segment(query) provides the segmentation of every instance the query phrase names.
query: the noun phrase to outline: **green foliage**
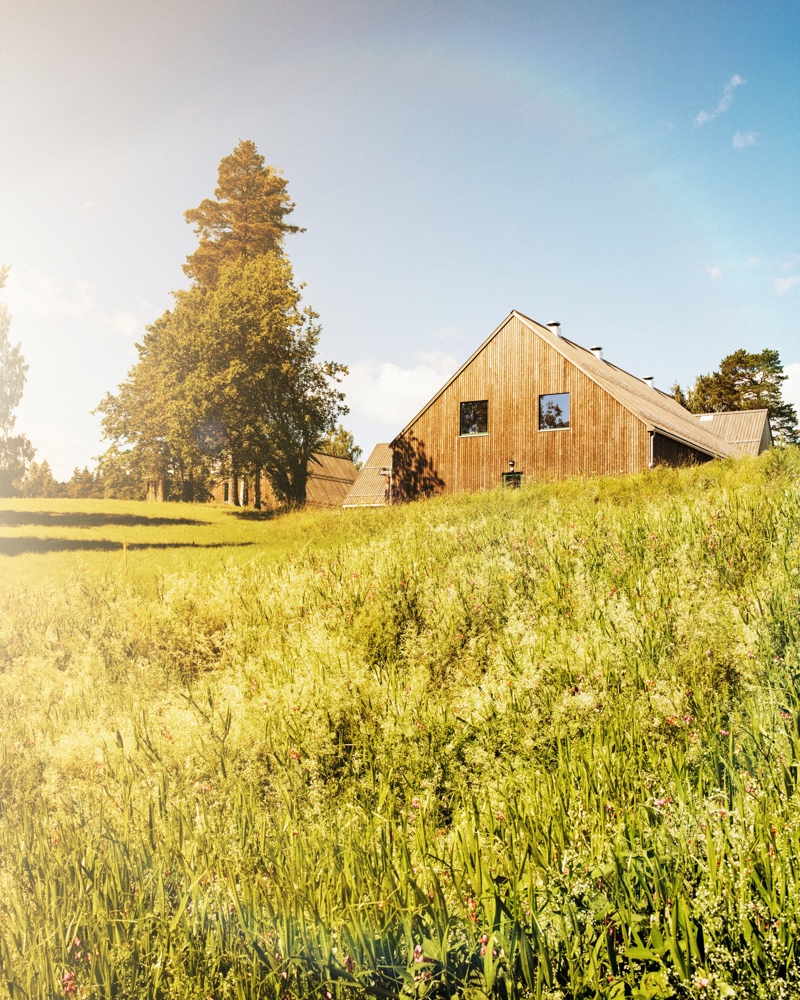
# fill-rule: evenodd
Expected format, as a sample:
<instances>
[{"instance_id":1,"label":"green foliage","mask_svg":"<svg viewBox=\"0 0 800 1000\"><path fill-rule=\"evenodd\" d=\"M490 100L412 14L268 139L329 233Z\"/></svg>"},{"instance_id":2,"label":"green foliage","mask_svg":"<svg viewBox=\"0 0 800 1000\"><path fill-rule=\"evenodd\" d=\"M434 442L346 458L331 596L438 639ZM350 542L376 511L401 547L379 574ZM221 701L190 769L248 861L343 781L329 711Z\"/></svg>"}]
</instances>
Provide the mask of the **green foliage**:
<instances>
[{"instance_id":1,"label":"green foliage","mask_svg":"<svg viewBox=\"0 0 800 1000\"><path fill-rule=\"evenodd\" d=\"M793 406L782 399L782 385L786 378L778 351L769 349L754 354L740 349L722 359L719 370L711 374L699 376L685 394L679 385L673 387L673 396L693 413L734 411L752 409L768 409L773 433L785 443L800 443L796 412Z\"/></svg>"},{"instance_id":2,"label":"green foliage","mask_svg":"<svg viewBox=\"0 0 800 1000\"><path fill-rule=\"evenodd\" d=\"M383 510L288 516L255 524L260 538L296 539L286 558L228 559L186 547L187 566L149 577L115 553L77 569L67 584L4 591L0 613L0 960L10 995L146 997L490 997L589 998L800 997L796 951L800 902L797 762L800 758L799 455L794 448L747 459L609 480L585 480L423 502ZM208 526L184 525L185 538L208 539ZM196 516L197 508L172 508L172 518ZM233 513L211 515L253 531ZM164 560L137 548L134 559Z\"/></svg>"},{"instance_id":3,"label":"green foliage","mask_svg":"<svg viewBox=\"0 0 800 1000\"><path fill-rule=\"evenodd\" d=\"M216 200L204 199L198 207L185 212L186 221L195 226L195 233L200 239L198 248L188 257L183 269L199 286L215 288L221 269L227 264L240 264L266 254L280 252L284 235L301 231L298 227L289 225L283 220L295 207L289 199L286 180L272 167L267 165L252 141L240 141L232 153L221 161L218 174L218 185L215 191Z\"/></svg>"},{"instance_id":4,"label":"green foliage","mask_svg":"<svg viewBox=\"0 0 800 1000\"><path fill-rule=\"evenodd\" d=\"M335 384L347 369L340 365L316 359L320 330L313 310L301 307L301 292L294 282L289 259L272 253L222 267L214 292L197 287L177 294L175 307L149 328L139 348L139 360L115 396L109 394L100 405L104 435L113 442L111 454L127 459L132 481L166 479L178 484L178 498L187 499L186 482L207 483L209 466L233 474L264 469L278 498L289 504L304 502L309 458L321 438L345 408Z\"/></svg>"},{"instance_id":5,"label":"green foliage","mask_svg":"<svg viewBox=\"0 0 800 1000\"><path fill-rule=\"evenodd\" d=\"M17 486L20 495L27 498L53 498L63 495L63 485L54 478L48 462L45 460L40 463L31 461L22 479L18 481Z\"/></svg>"},{"instance_id":6,"label":"green foliage","mask_svg":"<svg viewBox=\"0 0 800 1000\"><path fill-rule=\"evenodd\" d=\"M26 464L33 458L34 450L27 437L13 433L16 418L14 412L21 399L26 378L27 366L21 353L19 344L12 347L9 340L10 317L5 303L0 303L0 497L12 496L18 494L14 484L24 473ZM8 273L8 267L0 267L0 290L4 287Z\"/></svg>"},{"instance_id":7,"label":"green foliage","mask_svg":"<svg viewBox=\"0 0 800 1000\"><path fill-rule=\"evenodd\" d=\"M318 441L317 450L327 454L350 459L358 470L362 468L361 458L364 452L356 443L352 433L339 424L336 428L331 429Z\"/></svg>"}]
</instances>

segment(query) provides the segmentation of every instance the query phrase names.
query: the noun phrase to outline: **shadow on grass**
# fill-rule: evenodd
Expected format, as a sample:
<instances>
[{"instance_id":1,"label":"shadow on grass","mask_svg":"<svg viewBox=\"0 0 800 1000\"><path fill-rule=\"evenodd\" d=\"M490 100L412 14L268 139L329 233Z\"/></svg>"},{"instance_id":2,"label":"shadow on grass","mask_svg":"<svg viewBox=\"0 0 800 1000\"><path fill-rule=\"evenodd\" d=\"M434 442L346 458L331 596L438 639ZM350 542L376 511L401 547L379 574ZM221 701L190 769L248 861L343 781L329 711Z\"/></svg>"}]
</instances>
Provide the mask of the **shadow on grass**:
<instances>
[{"instance_id":1,"label":"shadow on grass","mask_svg":"<svg viewBox=\"0 0 800 1000\"><path fill-rule=\"evenodd\" d=\"M16 538L0 538L0 555L14 556L26 553L49 553L67 551L121 551L124 543L105 539L70 539L23 537ZM189 548L206 549L244 547L255 545L251 540L243 542L214 542L206 543L180 542L128 543L128 551Z\"/></svg>"},{"instance_id":2,"label":"shadow on grass","mask_svg":"<svg viewBox=\"0 0 800 1000\"><path fill-rule=\"evenodd\" d=\"M176 525L191 526L207 525L212 522L184 517L174 518L127 514L88 513L72 512L52 512L2 511L0 515L0 526L10 526L31 525L51 527L100 527L112 525L125 526L141 526L152 527Z\"/></svg>"},{"instance_id":3,"label":"shadow on grass","mask_svg":"<svg viewBox=\"0 0 800 1000\"><path fill-rule=\"evenodd\" d=\"M252 508L239 508L231 507L227 512L239 519L249 521L262 521L271 520L279 516L286 511L282 510L259 510Z\"/></svg>"}]
</instances>

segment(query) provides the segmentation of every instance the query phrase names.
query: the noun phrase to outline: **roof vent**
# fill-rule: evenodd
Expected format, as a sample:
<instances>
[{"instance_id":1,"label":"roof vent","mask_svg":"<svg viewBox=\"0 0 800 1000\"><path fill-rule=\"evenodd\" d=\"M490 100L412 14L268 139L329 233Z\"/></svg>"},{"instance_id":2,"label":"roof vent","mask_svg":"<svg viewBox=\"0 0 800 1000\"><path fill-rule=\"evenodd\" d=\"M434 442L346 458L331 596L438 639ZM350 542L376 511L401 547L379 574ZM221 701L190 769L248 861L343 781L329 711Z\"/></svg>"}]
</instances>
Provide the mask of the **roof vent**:
<instances>
[{"instance_id":1,"label":"roof vent","mask_svg":"<svg viewBox=\"0 0 800 1000\"><path fill-rule=\"evenodd\" d=\"M591 351L598 360L603 360L603 350L601 346L594 346L590 348Z\"/></svg>"},{"instance_id":2,"label":"roof vent","mask_svg":"<svg viewBox=\"0 0 800 1000\"><path fill-rule=\"evenodd\" d=\"M547 326L550 330L556 337L561 338L561 323L557 321L547 323Z\"/></svg>"},{"instance_id":3,"label":"roof vent","mask_svg":"<svg viewBox=\"0 0 800 1000\"><path fill-rule=\"evenodd\" d=\"M650 389L654 388L654 376L646 376L641 379Z\"/></svg>"}]
</instances>

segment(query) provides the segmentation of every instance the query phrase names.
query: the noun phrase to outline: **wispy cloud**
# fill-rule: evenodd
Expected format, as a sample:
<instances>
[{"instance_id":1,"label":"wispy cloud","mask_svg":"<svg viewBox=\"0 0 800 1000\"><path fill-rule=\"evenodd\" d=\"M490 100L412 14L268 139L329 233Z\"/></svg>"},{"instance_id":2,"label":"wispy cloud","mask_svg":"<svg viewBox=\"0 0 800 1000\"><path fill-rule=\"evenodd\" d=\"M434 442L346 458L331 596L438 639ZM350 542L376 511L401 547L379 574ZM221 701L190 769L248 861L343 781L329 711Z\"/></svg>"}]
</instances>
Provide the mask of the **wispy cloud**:
<instances>
[{"instance_id":1,"label":"wispy cloud","mask_svg":"<svg viewBox=\"0 0 800 1000\"><path fill-rule=\"evenodd\" d=\"M780 296L785 294L795 287L800 287L800 274L785 278L778 278L774 279L773 284L776 294Z\"/></svg>"},{"instance_id":2,"label":"wispy cloud","mask_svg":"<svg viewBox=\"0 0 800 1000\"><path fill-rule=\"evenodd\" d=\"M46 273L33 270L18 272L12 268L7 283L7 300L10 311L16 320L81 320L83 325L94 326L116 337L131 338L140 328L139 316L127 310L118 310L109 314L98 313L89 284L83 281L77 282L70 288L66 288Z\"/></svg>"},{"instance_id":3,"label":"wispy cloud","mask_svg":"<svg viewBox=\"0 0 800 1000\"><path fill-rule=\"evenodd\" d=\"M128 311L121 310L109 315L100 315L98 319L102 327L115 336L123 338L128 338L132 336L139 330L140 324L139 317Z\"/></svg>"},{"instance_id":4,"label":"wispy cloud","mask_svg":"<svg viewBox=\"0 0 800 1000\"><path fill-rule=\"evenodd\" d=\"M744 133L738 132L733 136L732 143L733 148L740 150L744 149L750 146L755 145L758 133L750 132Z\"/></svg>"},{"instance_id":5,"label":"wispy cloud","mask_svg":"<svg viewBox=\"0 0 800 1000\"><path fill-rule=\"evenodd\" d=\"M402 368L394 363L366 360L350 365L350 374L342 381L348 404L355 415L397 431L408 422L454 372L458 366L457 360L450 355L439 351L415 353L415 358L419 363L410 368Z\"/></svg>"},{"instance_id":6,"label":"wispy cloud","mask_svg":"<svg viewBox=\"0 0 800 1000\"><path fill-rule=\"evenodd\" d=\"M714 280L718 280L722 278L723 272L721 267L717 265L707 265L706 270L710 277Z\"/></svg>"},{"instance_id":7,"label":"wispy cloud","mask_svg":"<svg viewBox=\"0 0 800 1000\"><path fill-rule=\"evenodd\" d=\"M20 273L12 269L7 283L9 308L13 313L18 311L22 312L33 313L43 318L82 318L89 315L93 308L93 301L87 282L77 282L72 290L66 290L45 273L32 270Z\"/></svg>"},{"instance_id":8,"label":"wispy cloud","mask_svg":"<svg viewBox=\"0 0 800 1000\"><path fill-rule=\"evenodd\" d=\"M695 125L701 126L725 113L731 105L736 88L742 85L746 82L739 74L734 74L726 84L723 90L722 96L719 101L715 110L711 112L703 110L698 113L694 120Z\"/></svg>"}]
</instances>

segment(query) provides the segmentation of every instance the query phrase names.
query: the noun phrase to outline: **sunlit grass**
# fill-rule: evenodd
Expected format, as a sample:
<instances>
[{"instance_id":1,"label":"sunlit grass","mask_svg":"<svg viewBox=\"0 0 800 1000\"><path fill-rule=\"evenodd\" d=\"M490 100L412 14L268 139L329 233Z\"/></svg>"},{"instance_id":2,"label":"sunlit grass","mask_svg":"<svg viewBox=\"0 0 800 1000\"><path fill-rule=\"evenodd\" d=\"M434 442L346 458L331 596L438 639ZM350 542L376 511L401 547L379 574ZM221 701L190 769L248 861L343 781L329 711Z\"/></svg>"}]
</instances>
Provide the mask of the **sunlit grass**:
<instances>
[{"instance_id":1,"label":"sunlit grass","mask_svg":"<svg viewBox=\"0 0 800 1000\"><path fill-rule=\"evenodd\" d=\"M800 460L794 451L761 458L611 480L584 480L432 501L381 511L295 514L267 521L241 521L224 509L174 505L12 505L15 510L199 519L202 525L1 526L0 533L129 542L127 574L122 550L0 556L5 590L0 597L0 932L3 975L12 996L207 998L289 996L798 997L800 706L798 697ZM155 542L225 542L225 548L132 548Z\"/></svg>"}]
</instances>

